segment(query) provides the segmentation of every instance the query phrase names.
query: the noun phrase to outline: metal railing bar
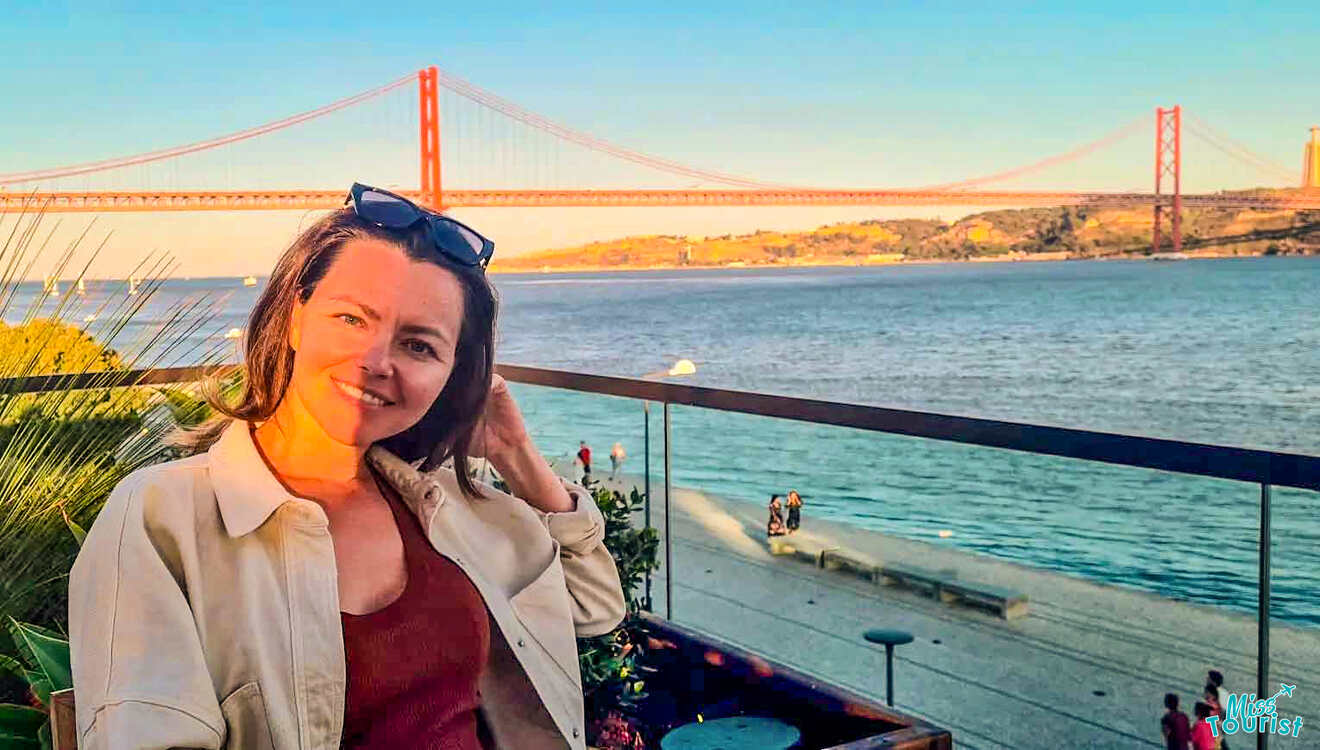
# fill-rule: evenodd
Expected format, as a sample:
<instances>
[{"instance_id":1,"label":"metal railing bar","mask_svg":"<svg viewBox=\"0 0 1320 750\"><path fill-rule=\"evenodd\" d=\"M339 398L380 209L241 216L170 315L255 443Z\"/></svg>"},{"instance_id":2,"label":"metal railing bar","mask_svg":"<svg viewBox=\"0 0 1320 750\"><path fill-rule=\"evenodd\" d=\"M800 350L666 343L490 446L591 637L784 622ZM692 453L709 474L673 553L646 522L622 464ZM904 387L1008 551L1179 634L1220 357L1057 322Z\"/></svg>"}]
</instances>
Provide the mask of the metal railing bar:
<instances>
[{"instance_id":1,"label":"metal railing bar","mask_svg":"<svg viewBox=\"0 0 1320 750\"><path fill-rule=\"evenodd\" d=\"M1320 456L1297 454L1031 424L704 387L503 364L495 369L512 382L807 422L995 448L1277 486L1320 490ZM97 387L143 385L196 380L225 365L127 371L111 377L101 372L0 379L0 394Z\"/></svg>"},{"instance_id":2,"label":"metal railing bar","mask_svg":"<svg viewBox=\"0 0 1320 750\"><path fill-rule=\"evenodd\" d=\"M1320 490L1320 456L1314 456L1085 430L1029 424L777 395L693 386L502 364L497 368L509 381L572 390L845 427L908 436L1225 479L1315 490Z\"/></svg>"},{"instance_id":3,"label":"metal railing bar","mask_svg":"<svg viewBox=\"0 0 1320 750\"><path fill-rule=\"evenodd\" d=\"M14 394L48 392L79 389L155 385L197 381L233 365L199 366L164 368L154 368L119 371L93 371L77 373L43 375L12 378L0 378L0 393Z\"/></svg>"}]
</instances>

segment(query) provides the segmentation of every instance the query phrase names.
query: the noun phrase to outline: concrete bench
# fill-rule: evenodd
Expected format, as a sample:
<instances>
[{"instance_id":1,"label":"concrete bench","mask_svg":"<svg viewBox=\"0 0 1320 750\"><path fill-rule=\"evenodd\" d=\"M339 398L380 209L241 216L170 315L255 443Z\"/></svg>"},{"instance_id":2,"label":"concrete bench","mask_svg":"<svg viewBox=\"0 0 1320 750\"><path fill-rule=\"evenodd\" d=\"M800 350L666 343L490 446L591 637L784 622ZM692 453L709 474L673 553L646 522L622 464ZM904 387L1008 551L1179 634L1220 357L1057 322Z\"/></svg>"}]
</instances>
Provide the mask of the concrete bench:
<instances>
[{"instance_id":1,"label":"concrete bench","mask_svg":"<svg viewBox=\"0 0 1320 750\"><path fill-rule=\"evenodd\" d=\"M835 548L825 550L822 554L821 565L825 570L837 571L858 577L870 582L877 582L880 569L879 562L867 556L855 551Z\"/></svg>"},{"instance_id":2,"label":"concrete bench","mask_svg":"<svg viewBox=\"0 0 1320 750\"><path fill-rule=\"evenodd\" d=\"M822 568L824 555L829 551L835 549L819 543L786 536L768 537L768 544L771 554L778 556L789 556Z\"/></svg>"},{"instance_id":3,"label":"concrete bench","mask_svg":"<svg viewBox=\"0 0 1320 750\"><path fill-rule=\"evenodd\" d=\"M841 572L881 585L900 585L917 590L926 595L946 603L958 602L992 611L1004 619L1011 620L1028 614L1028 597L1020 592L991 584L959 580L956 569L934 569L899 563L882 564L856 551L821 544L790 536L768 537L768 545L773 555L790 557L823 569Z\"/></svg>"},{"instance_id":4,"label":"concrete bench","mask_svg":"<svg viewBox=\"0 0 1320 750\"><path fill-rule=\"evenodd\" d=\"M938 570L898 563L890 563L880 567L875 582L884 585L901 585L919 590L934 598L944 599L940 592L944 584L955 579L957 574L953 569Z\"/></svg>"},{"instance_id":5,"label":"concrete bench","mask_svg":"<svg viewBox=\"0 0 1320 750\"><path fill-rule=\"evenodd\" d=\"M955 570L936 570L901 564L890 564L880 567L878 583L907 585L945 603L960 600L968 604L991 610L1005 619L1015 619L1028 614L1028 599L1026 595L1010 589L990 584L959 580Z\"/></svg>"},{"instance_id":6,"label":"concrete bench","mask_svg":"<svg viewBox=\"0 0 1320 750\"><path fill-rule=\"evenodd\" d=\"M1011 620L1028 614L1028 597L1023 593L1003 587L982 583L973 583L954 581L942 583L942 594L955 596L964 600L995 611L1005 619Z\"/></svg>"}]
</instances>

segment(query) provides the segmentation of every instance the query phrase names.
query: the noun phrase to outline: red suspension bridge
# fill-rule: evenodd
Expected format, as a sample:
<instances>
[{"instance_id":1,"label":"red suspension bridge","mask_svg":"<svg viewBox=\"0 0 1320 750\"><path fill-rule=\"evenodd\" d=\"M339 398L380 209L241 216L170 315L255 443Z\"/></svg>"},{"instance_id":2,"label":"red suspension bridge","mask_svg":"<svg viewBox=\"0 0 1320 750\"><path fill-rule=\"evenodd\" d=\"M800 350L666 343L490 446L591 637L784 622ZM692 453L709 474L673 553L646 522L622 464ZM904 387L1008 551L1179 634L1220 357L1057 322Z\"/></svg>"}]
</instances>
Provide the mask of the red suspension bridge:
<instances>
[{"instance_id":1,"label":"red suspension bridge","mask_svg":"<svg viewBox=\"0 0 1320 750\"><path fill-rule=\"evenodd\" d=\"M1181 212L1184 207L1251 209L1320 209L1320 190L1199 194L1182 194L1182 126L1217 150L1277 180L1295 181L1294 172L1257 154L1192 115L1186 117L1180 107L1156 109L1154 192L993 190L985 187L1079 160L1143 130L1148 122L1143 117L1079 148L1019 167L958 182L904 189L829 188L776 184L694 167L632 150L555 122L434 67L322 107L214 139L107 160L0 175L0 213L42 210L49 212L164 211L327 209L342 205L345 190L271 189L125 188L117 186L107 189L49 187L183 161L235 144L256 140L348 110L417 84L419 188L399 190L419 202L436 208L586 206L955 205L1153 207L1155 250L1167 241L1176 252L1181 246ZM564 171L563 151L570 148L579 158L588 155L694 185L679 187L636 187L572 188L519 185L496 189L451 186L442 169L442 154L450 154L450 161L472 161L473 144L483 144L485 153L477 158L517 165L539 175ZM442 143L441 93L477 106L478 124L455 122L458 132ZM566 168L577 173L573 157Z\"/></svg>"}]
</instances>

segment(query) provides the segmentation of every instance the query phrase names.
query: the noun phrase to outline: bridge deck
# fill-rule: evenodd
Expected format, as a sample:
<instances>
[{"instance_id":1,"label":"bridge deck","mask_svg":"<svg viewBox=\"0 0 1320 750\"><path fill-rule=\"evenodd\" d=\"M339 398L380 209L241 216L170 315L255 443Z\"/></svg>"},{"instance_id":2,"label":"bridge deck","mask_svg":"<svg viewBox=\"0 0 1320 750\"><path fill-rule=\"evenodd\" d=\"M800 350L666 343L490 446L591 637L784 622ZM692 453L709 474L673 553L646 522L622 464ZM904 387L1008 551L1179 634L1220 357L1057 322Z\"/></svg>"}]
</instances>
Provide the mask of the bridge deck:
<instances>
[{"instance_id":1,"label":"bridge deck","mask_svg":"<svg viewBox=\"0 0 1320 750\"><path fill-rule=\"evenodd\" d=\"M1070 205L1109 207L1172 204L1172 196L1137 193L899 189L801 189L767 190L455 190L442 193L445 208L471 207L636 206L912 205L1011 206L1047 206ZM47 212L113 212L283 210L331 209L343 206L346 190L47 192L0 191L0 213L19 213L40 208ZM1182 205L1189 208L1320 209L1320 190L1272 196L1251 196L1230 194L1182 195ZM404 191L405 196L421 201L421 191Z\"/></svg>"}]
</instances>

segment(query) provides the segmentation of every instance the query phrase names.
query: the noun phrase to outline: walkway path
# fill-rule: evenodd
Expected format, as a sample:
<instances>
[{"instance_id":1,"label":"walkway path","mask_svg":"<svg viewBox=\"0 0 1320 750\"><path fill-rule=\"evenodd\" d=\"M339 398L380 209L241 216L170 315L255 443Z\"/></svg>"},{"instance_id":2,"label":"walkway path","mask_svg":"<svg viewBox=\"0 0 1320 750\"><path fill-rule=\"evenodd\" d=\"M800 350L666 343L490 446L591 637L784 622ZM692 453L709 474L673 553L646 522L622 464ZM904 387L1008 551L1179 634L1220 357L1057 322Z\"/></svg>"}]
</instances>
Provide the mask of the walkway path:
<instances>
[{"instance_id":1,"label":"walkway path","mask_svg":"<svg viewBox=\"0 0 1320 750\"><path fill-rule=\"evenodd\" d=\"M807 507L799 537L811 543L860 551L878 560L957 570L960 578L1014 588L1030 596L1030 615L1010 621L956 604L944 604L903 589L880 586L768 552L761 507L676 488L672 520L675 577L673 619L846 687L884 699L883 648L862 641L861 632L876 626L912 631L917 641L896 651L895 692L897 707L953 730L957 746L974 750L1163 747L1158 730L1164 693L1177 692L1188 715L1210 668L1222 670L1230 691L1255 690L1255 620L1235 612L1181 602L812 518ZM1272 737L1271 748L1320 748L1320 632L1275 625L1272 633L1273 681L1299 686L1292 699L1279 699L1279 715L1316 721L1296 738ZM663 569L652 581L655 611L665 614L665 578ZM653 524L663 533L663 486L654 486ZM1233 749L1255 747L1255 737L1240 735L1229 739ZM631 488L640 478L624 477L612 486Z\"/></svg>"}]
</instances>

